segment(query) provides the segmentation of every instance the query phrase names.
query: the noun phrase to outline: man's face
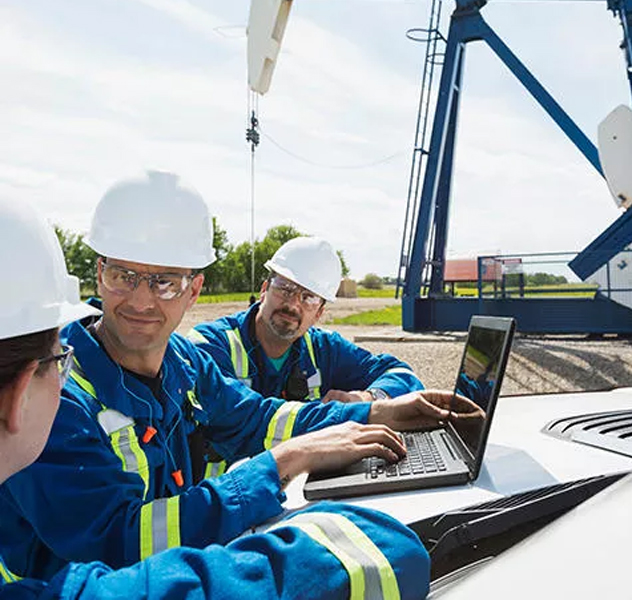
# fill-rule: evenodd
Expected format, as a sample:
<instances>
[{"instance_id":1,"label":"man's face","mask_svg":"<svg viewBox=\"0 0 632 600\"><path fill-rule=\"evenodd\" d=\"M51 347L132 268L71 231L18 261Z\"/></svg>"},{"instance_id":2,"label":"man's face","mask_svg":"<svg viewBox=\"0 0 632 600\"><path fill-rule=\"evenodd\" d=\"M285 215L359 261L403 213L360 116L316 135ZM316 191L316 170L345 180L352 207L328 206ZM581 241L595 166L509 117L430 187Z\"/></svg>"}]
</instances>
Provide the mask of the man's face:
<instances>
[{"instance_id":1,"label":"man's face","mask_svg":"<svg viewBox=\"0 0 632 600\"><path fill-rule=\"evenodd\" d=\"M190 269L156 266L108 258L98 260L98 291L103 301L103 326L120 349L131 352L145 352L153 350L164 350L171 334L179 325L185 312L195 303L200 293L204 279L201 273L193 277ZM134 289L136 274L145 276Z\"/></svg>"},{"instance_id":2,"label":"man's face","mask_svg":"<svg viewBox=\"0 0 632 600\"><path fill-rule=\"evenodd\" d=\"M33 463L40 455L46 443L58 409L61 384L57 361L48 359L39 366L35 362L26 368L14 380L13 395L6 393L0 399L0 413L8 417L8 411L14 411L12 426L14 435L9 438L7 447L3 449L8 455L8 465L1 465L5 475L14 473ZM62 354L58 340L51 350L51 355ZM0 471L0 482L3 475Z\"/></svg>"},{"instance_id":3,"label":"man's face","mask_svg":"<svg viewBox=\"0 0 632 600\"><path fill-rule=\"evenodd\" d=\"M259 309L259 314L264 324L273 335L282 340L292 342L299 338L312 326L317 322L324 310L324 300L318 297L317 303L310 300L315 297L311 292L278 275L275 275L263 283L261 291L261 305Z\"/></svg>"}]
</instances>

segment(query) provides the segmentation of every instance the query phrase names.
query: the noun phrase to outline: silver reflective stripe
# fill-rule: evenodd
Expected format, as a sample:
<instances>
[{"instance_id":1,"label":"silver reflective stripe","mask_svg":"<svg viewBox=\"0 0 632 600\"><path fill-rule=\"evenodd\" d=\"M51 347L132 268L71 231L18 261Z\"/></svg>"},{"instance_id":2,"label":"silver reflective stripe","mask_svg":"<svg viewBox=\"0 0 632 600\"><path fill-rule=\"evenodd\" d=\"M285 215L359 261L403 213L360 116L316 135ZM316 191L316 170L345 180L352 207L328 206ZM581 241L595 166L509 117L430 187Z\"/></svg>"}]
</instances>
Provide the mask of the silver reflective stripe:
<instances>
[{"instance_id":1,"label":"silver reflective stripe","mask_svg":"<svg viewBox=\"0 0 632 600\"><path fill-rule=\"evenodd\" d=\"M143 560L152 555L170 548L181 546L179 504L180 496L159 499L142 505L140 515L140 559Z\"/></svg>"},{"instance_id":2,"label":"silver reflective stripe","mask_svg":"<svg viewBox=\"0 0 632 600\"><path fill-rule=\"evenodd\" d=\"M153 501L152 514L152 521L151 526L152 530L153 554L155 554L164 550L168 549L167 508L167 499L161 499Z\"/></svg>"},{"instance_id":3,"label":"silver reflective stripe","mask_svg":"<svg viewBox=\"0 0 632 600\"><path fill-rule=\"evenodd\" d=\"M335 521L325 514L314 513L314 514L307 513L304 515L300 515L290 520L301 522L313 523L319 526L333 544L355 560L361 567L364 574L365 588L364 600L389 600L382 589L379 567L372 559L369 555L356 545L338 525Z\"/></svg>"},{"instance_id":4,"label":"silver reflective stripe","mask_svg":"<svg viewBox=\"0 0 632 600\"><path fill-rule=\"evenodd\" d=\"M196 344L200 344L207 343L207 339L198 331L195 329L190 329L186 336L189 340Z\"/></svg>"},{"instance_id":5,"label":"silver reflective stripe","mask_svg":"<svg viewBox=\"0 0 632 600\"><path fill-rule=\"evenodd\" d=\"M322 384L322 378L320 370L316 368L316 372L307 379L307 382L309 394L309 400L315 400L320 399L321 395L320 392L320 388Z\"/></svg>"},{"instance_id":6,"label":"silver reflective stripe","mask_svg":"<svg viewBox=\"0 0 632 600\"><path fill-rule=\"evenodd\" d=\"M113 409L106 409L98 413L97 420L104 431L108 436L113 433L113 432L135 424L134 420L127 416Z\"/></svg>"},{"instance_id":7,"label":"silver reflective stripe","mask_svg":"<svg viewBox=\"0 0 632 600\"><path fill-rule=\"evenodd\" d=\"M384 372L386 373L384 374L395 374L399 373L406 374L416 377L415 373L410 369L409 368L401 367L393 367Z\"/></svg>"},{"instance_id":8,"label":"silver reflective stripe","mask_svg":"<svg viewBox=\"0 0 632 600\"><path fill-rule=\"evenodd\" d=\"M135 454L132 450L132 441L130 433L133 432L132 427L128 427L120 431L117 446L118 451L122 454L125 462L125 470L129 472L139 473L139 466L137 458Z\"/></svg>"},{"instance_id":9,"label":"silver reflective stripe","mask_svg":"<svg viewBox=\"0 0 632 600\"><path fill-rule=\"evenodd\" d=\"M320 371L317 365L313 343L308 330L303 336L310 358L313 368L315 369L315 373L307 380L308 388L308 396L310 400L316 400L321 398L321 394L320 387L322 384Z\"/></svg>"}]
</instances>

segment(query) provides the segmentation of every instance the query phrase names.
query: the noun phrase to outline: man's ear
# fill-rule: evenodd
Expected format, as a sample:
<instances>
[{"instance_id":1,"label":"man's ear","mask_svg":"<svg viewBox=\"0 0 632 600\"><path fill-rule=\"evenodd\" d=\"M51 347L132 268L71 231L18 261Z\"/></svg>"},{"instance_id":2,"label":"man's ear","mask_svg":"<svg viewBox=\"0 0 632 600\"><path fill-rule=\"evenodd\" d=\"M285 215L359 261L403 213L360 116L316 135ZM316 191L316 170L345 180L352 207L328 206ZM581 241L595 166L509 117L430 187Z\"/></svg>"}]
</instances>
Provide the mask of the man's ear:
<instances>
[{"instance_id":1,"label":"man's ear","mask_svg":"<svg viewBox=\"0 0 632 600\"><path fill-rule=\"evenodd\" d=\"M317 313L316 314L316 318L317 320L320 319L320 318L324 312L326 304L326 301L323 301L318 309Z\"/></svg>"},{"instance_id":2,"label":"man's ear","mask_svg":"<svg viewBox=\"0 0 632 600\"><path fill-rule=\"evenodd\" d=\"M268 287L268 279L266 279L262 284L260 290L260 300L263 300L263 297Z\"/></svg>"},{"instance_id":3,"label":"man's ear","mask_svg":"<svg viewBox=\"0 0 632 600\"><path fill-rule=\"evenodd\" d=\"M102 279L103 267L104 261L103 257L98 257L97 262L97 293L99 297L103 297L103 294L101 293Z\"/></svg>"},{"instance_id":4,"label":"man's ear","mask_svg":"<svg viewBox=\"0 0 632 600\"><path fill-rule=\"evenodd\" d=\"M0 422L3 422L6 430L11 434L18 434L22 426L23 407L26 396L26 391L29 384L33 377L38 365L38 361L32 361L18 373L11 383L5 386L0 392Z\"/></svg>"},{"instance_id":5,"label":"man's ear","mask_svg":"<svg viewBox=\"0 0 632 600\"><path fill-rule=\"evenodd\" d=\"M197 273L193 279L190 286L191 295L187 303L186 310L189 310L196 302L202 290L204 282L204 273Z\"/></svg>"}]
</instances>

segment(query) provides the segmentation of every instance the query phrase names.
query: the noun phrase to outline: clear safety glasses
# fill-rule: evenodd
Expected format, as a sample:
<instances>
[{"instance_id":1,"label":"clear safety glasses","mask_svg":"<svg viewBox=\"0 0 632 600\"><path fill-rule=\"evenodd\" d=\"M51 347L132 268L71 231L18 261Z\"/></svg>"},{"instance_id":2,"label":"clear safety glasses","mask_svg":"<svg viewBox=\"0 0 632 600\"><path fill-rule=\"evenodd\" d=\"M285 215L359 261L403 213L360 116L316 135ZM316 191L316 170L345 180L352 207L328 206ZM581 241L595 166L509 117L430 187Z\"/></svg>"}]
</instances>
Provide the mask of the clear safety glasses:
<instances>
[{"instance_id":1,"label":"clear safety glasses","mask_svg":"<svg viewBox=\"0 0 632 600\"><path fill-rule=\"evenodd\" d=\"M300 286L278 275L275 275L269 279L269 285L272 291L278 296L284 299L289 300L296 296L303 305L309 309L315 309L324 301L321 297L306 290Z\"/></svg>"},{"instance_id":2,"label":"clear safety glasses","mask_svg":"<svg viewBox=\"0 0 632 600\"><path fill-rule=\"evenodd\" d=\"M74 347L67 345L62 345L62 352L58 354L49 356L38 361L40 365L55 361L58 367L60 382L62 387L66 383L72 366L72 360L74 352Z\"/></svg>"},{"instance_id":3,"label":"clear safety glasses","mask_svg":"<svg viewBox=\"0 0 632 600\"><path fill-rule=\"evenodd\" d=\"M102 261L102 283L109 292L120 295L132 293L145 279L151 291L159 300L170 300L180 297L186 290L195 276L176 273L141 273Z\"/></svg>"}]
</instances>

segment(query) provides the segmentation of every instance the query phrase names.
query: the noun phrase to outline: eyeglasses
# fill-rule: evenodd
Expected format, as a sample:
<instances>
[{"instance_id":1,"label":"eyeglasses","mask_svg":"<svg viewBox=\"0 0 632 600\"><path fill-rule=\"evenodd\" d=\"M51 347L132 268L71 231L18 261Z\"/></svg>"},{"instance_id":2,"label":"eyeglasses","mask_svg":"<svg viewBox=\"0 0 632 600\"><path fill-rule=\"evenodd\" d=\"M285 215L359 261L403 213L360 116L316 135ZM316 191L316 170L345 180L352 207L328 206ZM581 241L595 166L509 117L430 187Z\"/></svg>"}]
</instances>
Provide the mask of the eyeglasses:
<instances>
[{"instance_id":1,"label":"eyeglasses","mask_svg":"<svg viewBox=\"0 0 632 600\"><path fill-rule=\"evenodd\" d=\"M144 274L103 261L102 282L108 291L115 294L128 294L136 290L142 281L146 280L151 291L159 300L171 300L180 297L186 290L195 276L176 273L148 273Z\"/></svg>"},{"instance_id":2,"label":"eyeglasses","mask_svg":"<svg viewBox=\"0 0 632 600\"><path fill-rule=\"evenodd\" d=\"M291 282L284 278L277 275L269 279L270 288L278 295L287 300L289 300L296 296L299 298L300 302L308 308L313 309L320 305L324 301L321 297L306 290L300 286Z\"/></svg>"},{"instance_id":3,"label":"eyeglasses","mask_svg":"<svg viewBox=\"0 0 632 600\"><path fill-rule=\"evenodd\" d=\"M55 361L58 367L60 382L62 386L66 383L72 366L72 360L74 352L74 347L67 345L62 345L62 353L43 358L38 361L40 365Z\"/></svg>"}]
</instances>

